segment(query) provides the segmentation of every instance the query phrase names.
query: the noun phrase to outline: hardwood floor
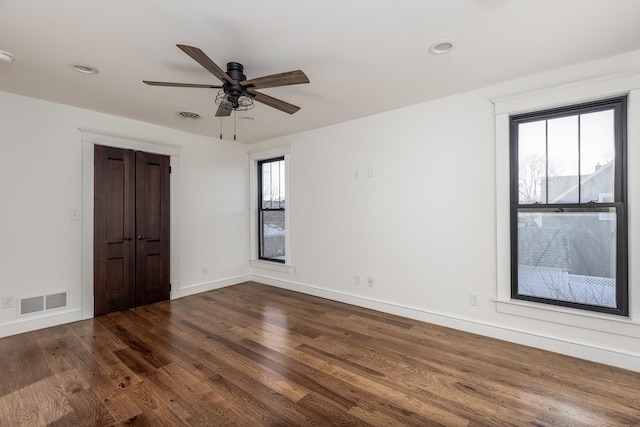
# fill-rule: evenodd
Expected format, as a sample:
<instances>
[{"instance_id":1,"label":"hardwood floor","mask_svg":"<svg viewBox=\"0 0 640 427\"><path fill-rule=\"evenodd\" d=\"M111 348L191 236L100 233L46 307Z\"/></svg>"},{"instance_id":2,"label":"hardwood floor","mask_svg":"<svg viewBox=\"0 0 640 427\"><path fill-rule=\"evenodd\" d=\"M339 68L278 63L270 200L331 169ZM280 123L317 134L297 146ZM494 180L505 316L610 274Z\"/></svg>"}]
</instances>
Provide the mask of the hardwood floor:
<instances>
[{"instance_id":1,"label":"hardwood floor","mask_svg":"<svg viewBox=\"0 0 640 427\"><path fill-rule=\"evenodd\" d=\"M126 424L134 425L255 426L342 425L402 426L414 425L475 426L519 425L546 426L640 426L640 374L339 303L249 282L236 286L120 312L93 319L0 339L0 425L102 426Z\"/></svg>"}]
</instances>

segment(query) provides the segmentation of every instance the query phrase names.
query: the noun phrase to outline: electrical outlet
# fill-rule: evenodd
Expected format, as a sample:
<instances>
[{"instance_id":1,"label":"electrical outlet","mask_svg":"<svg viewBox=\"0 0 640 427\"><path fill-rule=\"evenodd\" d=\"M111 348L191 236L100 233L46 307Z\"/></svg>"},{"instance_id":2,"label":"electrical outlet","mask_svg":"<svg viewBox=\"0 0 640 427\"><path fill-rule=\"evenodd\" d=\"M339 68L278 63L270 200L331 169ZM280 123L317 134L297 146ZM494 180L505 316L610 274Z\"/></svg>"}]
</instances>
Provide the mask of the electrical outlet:
<instances>
[{"instance_id":1,"label":"electrical outlet","mask_svg":"<svg viewBox=\"0 0 640 427\"><path fill-rule=\"evenodd\" d=\"M367 283L369 287L374 287L374 278L375 277L369 276L367 278Z\"/></svg>"},{"instance_id":2,"label":"electrical outlet","mask_svg":"<svg viewBox=\"0 0 640 427\"><path fill-rule=\"evenodd\" d=\"M15 306L15 297L11 296L3 296L2 299L2 308L10 308Z\"/></svg>"},{"instance_id":3,"label":"electrical outlet","mask_svg":"<svg viewBox=\"0 0 640 427\"><path fill-rule=\"evenodd\" d=\"M356 285L360 285L361 283L360 277L359 275L355 275L354 278L354 284Z\"/></svg>"},{"instance_id":4,"label":"electrical outlet","mask_svg":"<svg viewBox=\"0 0 640 427\"><path fill-rule=\"evenodd\" d=\"M203 275L209 274L208 273L208 268L205 266L201 268L203 269L201 270Z\"/></svg>"},{"instance_id":5,"label":"electrical outlet","mask_svg":"<svg viewBox=\"0 0 640 427\"><path fill-rule=\"evenodd\" d=\"M476 293L471 293L470 296L470 305L475 306L479 306L479 295Z\"/></svg>"}]
</instances>

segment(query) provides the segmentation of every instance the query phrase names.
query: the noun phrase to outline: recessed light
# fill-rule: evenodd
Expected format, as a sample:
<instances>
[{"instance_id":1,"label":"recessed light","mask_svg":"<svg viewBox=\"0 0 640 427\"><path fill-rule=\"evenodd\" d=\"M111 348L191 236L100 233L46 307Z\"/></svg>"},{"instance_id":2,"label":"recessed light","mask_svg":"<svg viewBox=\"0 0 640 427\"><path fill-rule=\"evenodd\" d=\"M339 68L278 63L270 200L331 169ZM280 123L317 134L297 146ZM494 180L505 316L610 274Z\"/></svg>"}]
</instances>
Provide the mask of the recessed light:
<instances>
[{"instance_id":1,"label":"recessed light","mask_svg":"<svg viewBox=\"0 0 640 427\"><path fill-rule=\"evenodd\" d=\"M0 50L0 59L1 61L9 63L14 61L15 58L14 57L11 53L3 50Z\"/></svg>"},{"instance_id":2,"label":"recessed light","mask_svg":"<svg viewBox=\"0 0 640 427\"><path fill-rule=\"evenodd\" d=\"M98 69L90 65L85 64L81 63L71 63L70 66L72 69L78 72L85 74L97 74L99 73Z\"/></svg>"},{"instance_id":3,"label":"recessed light","mask_svg":"<svg viewBox=\"0 0 640 427\"><path fill-rule=\"evenodd\" d=\"M433 54L442 54L450 52L455 49L456 45L455 41L451 39L444 39L436 42L432 44L429 48L429 52Z\"/></svg>"}]
</instances>

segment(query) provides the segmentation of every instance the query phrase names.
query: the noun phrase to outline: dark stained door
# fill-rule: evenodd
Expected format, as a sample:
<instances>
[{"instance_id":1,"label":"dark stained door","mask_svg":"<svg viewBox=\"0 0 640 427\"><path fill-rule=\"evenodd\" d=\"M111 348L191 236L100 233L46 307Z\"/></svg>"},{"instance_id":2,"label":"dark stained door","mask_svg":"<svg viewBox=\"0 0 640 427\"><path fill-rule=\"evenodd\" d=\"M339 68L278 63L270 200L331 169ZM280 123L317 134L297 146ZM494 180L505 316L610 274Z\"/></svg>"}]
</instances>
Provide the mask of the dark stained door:
<instances>
[{"instance_id":1,"label":"dark stained door","mask_svg":"<svg viewBox=\"0 0 640 427\"><path fill-rule=\"evenodd\" d=\"M169 158L166 156L141 152L136 152L136 232L137 236L136 255L136 305L144 305L168 299L170 293L169 270L169 214L170 210L169 197Z\"/></svg>"},{"instance_id":2,"label":"dark stained door","mask_svg":"<svg viewBox=\"0 0 640 427\"><path fill-rule=\"evenodd\" d=\"M95 146L94 163L94 303L95 316L132 307L135 303L135 151L98 146Z\"/></svg>"},{"instance_id":3,"label":"dark stained door","mask_svg":"<svg viewBox=\"0 0 640 427\"><path fill-rule=\"evenodd\" d=\"M94 190L94 312L96 316L137 306L168 299L170 290L169 271L169 158L165 156L95 145Z\"/></svg>"}]
</instances>

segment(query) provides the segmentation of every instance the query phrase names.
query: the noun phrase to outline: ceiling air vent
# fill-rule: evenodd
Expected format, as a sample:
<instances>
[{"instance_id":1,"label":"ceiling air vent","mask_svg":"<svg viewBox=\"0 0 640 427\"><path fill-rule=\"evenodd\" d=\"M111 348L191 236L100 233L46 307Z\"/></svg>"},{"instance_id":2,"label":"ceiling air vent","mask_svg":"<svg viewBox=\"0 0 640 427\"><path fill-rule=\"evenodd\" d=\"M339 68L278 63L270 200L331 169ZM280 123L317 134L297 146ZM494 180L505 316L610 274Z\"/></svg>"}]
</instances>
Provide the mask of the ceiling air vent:
<instances>
[{"instance_id":1,"label":"ceiling air vent","mask_svg":"<svg viewBox=\"0 0 640 427\"><path fill-rule=\"evenodd\" d=\"M186 119L198 120L201 116L198 113L194 112L187 111L183 111L178 113L179 116Z\"/></svg>"}]
</instances>

